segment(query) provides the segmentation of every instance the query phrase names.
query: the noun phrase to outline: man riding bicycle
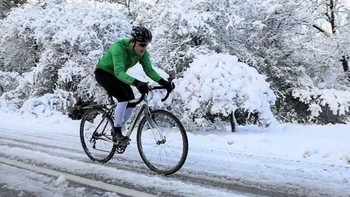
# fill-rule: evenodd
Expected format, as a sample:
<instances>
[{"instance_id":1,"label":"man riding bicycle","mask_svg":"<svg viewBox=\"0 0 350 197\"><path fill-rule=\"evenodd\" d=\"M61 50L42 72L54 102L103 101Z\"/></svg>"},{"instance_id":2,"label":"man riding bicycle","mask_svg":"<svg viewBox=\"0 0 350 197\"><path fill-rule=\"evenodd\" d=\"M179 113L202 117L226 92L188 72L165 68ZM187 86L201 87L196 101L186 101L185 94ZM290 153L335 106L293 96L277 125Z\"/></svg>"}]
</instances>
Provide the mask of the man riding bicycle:
<instances>
[{"instance_id":1,"label":"man riding bicycle","mask_svg":"<svg viewBox=\"0 0 350 197\"><path fill-rule=\"evenodd\" d=\"M113 44L104 54L97 64L95 71L95 76L96 80L107 92L111 96L115 97L118 101L115 109L114 124L112 134L114 143L130 140L127 136L123 136L122 129L128 119L131 115L134 108L135 108L135 104L130 104L127 102L136 98L131 88L131 84L135 86L141 94L148 93L149 89L147 83L138 80L126 73L127 70L138 63L140 63L146 75L156 82L163 86L170 92L175 88L175 85L171 82L164 80L153 68L150 59L149 53L146 49L148 45L152 40L152 34L148 29L142 26L137 26L132 29L131 34L132 38L121 39Z\"/></svg>"}]
</instances>

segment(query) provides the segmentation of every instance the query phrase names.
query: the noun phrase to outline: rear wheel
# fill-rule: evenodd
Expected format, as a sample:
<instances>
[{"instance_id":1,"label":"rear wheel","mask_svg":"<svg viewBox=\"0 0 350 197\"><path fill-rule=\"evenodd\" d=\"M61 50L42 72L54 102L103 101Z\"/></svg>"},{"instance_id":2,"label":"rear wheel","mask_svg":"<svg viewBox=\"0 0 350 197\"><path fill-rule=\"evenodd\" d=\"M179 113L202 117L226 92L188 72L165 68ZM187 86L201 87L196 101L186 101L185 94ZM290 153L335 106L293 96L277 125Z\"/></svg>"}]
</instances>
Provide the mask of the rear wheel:
<instances>
[{"instance_id":1,"label":"rear wheel","mask_svg":"<svg viewBox=\"0 0 350 197\"><path fill-rule=\"evenodd\" d=\"M112 118L108 115L106 111L101 108L92 108L85 113L82 118L80 126L80 138L82 146L85 152L90 159L94 161L103 162L103 163L109 161L113 156L117 147L112 143L112 139L111 132L113 128L113 122Z\"/></svg>"},{"instance_id":2,"label":"rear wheel","mask_svg":"<svg viewBox=\"0 0 350 197\"><path fill-rule=\"evenodd\" d=\"M151 112L151 117L155 124L155 126L151 126L151 125L144 116L140 123L137 134L137 143L139 152L141 157L144 162L151 170L156 172L160 174L169 175L174 173L178 171L183 165L187 157L188 151L188 141L186 133L184 128L180 121L172 114L170 112L163 110L155 110Z\"/></svg>"}]
</instances>

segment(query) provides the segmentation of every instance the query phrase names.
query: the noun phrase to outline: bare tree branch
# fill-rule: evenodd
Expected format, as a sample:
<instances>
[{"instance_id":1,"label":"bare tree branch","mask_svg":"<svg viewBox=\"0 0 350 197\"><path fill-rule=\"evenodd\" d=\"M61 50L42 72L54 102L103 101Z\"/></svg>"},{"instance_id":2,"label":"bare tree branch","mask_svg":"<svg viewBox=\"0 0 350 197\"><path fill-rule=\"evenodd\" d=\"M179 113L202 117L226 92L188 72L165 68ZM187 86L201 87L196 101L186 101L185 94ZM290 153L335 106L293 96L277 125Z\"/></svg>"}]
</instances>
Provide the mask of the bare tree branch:
<instances>
[{"instance_id":1,"label":"bare tree branch","mask_svg":"<svg viewBox=\"0 0 350 197\"><path fill-rule=\"evenodd\" d=\"M312 26L317 29L317 30L325 35L325 36L330 37L331 36L330 33L329 34L326 30L315 24L312 25Z\"/></svg>"}]
</instances>

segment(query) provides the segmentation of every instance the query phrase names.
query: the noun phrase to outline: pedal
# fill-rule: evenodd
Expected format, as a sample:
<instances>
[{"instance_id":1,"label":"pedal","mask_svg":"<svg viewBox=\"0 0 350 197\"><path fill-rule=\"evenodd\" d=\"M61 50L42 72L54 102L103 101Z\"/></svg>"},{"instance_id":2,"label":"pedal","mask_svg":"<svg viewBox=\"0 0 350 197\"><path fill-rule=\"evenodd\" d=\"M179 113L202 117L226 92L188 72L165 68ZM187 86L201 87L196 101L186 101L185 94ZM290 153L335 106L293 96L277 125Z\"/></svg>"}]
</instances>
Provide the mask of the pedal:
<instances>
[{"instance_id":1,"label":"pedal","mask_svg":"<svg viewBox=\"0 0 350 197\"><path fill-rule=\"evenodd\" d=\"M130 144L130 140L126 141L124 141L118 142L120 141L116 142L113 142L114 145L119 146L128 146Z\"/></svg>"},{"instance_id":2,"label":"pedal","mask_svg":"<svg viewBox=\"0 0 350 197\"><path fill-rule=\"evenodd\" d=\"M121 154L125 152L126 147L117 147L116 152L119 154Z\"/></svg>"},{"instance_id":3,"label":"pedal","mask_svg":"<svg viewBox=\"0 0 350 197\"><path fill-rule=\"evenodd\" d=\"M118 154L120 154L124 153L129 143L128 141L124 142L120 142L116 144L116 150Z\"/></svg>"}]
</instances>

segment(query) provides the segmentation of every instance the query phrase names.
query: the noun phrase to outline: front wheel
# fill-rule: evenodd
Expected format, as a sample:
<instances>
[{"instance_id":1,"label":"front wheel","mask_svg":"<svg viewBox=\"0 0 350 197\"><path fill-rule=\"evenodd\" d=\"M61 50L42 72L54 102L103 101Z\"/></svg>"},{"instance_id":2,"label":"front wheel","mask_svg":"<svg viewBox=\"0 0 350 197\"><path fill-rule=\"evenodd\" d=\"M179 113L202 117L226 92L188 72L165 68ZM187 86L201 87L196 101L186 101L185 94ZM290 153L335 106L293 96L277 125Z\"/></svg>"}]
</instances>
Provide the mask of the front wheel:
<instances>
[{"instance_id":1,"label":"front wheel","mask_svg":"<svg viewBox=\"0 0 350 197\"><path fill-rule=\"evenodd\" d=\"M174 173L178 171L183 165L187 157L188 151L188 139L184 128L180 121L174 115L167 111L163 110L155 110L151 112L151 118L154 122L154 124L148 122L147 118L145 117L141 120L138 128L137 137L137 143L139 152L141 157L144 162L151 170L156 172L160 174L169 175Z\"/></svg>"}]
</instances>

